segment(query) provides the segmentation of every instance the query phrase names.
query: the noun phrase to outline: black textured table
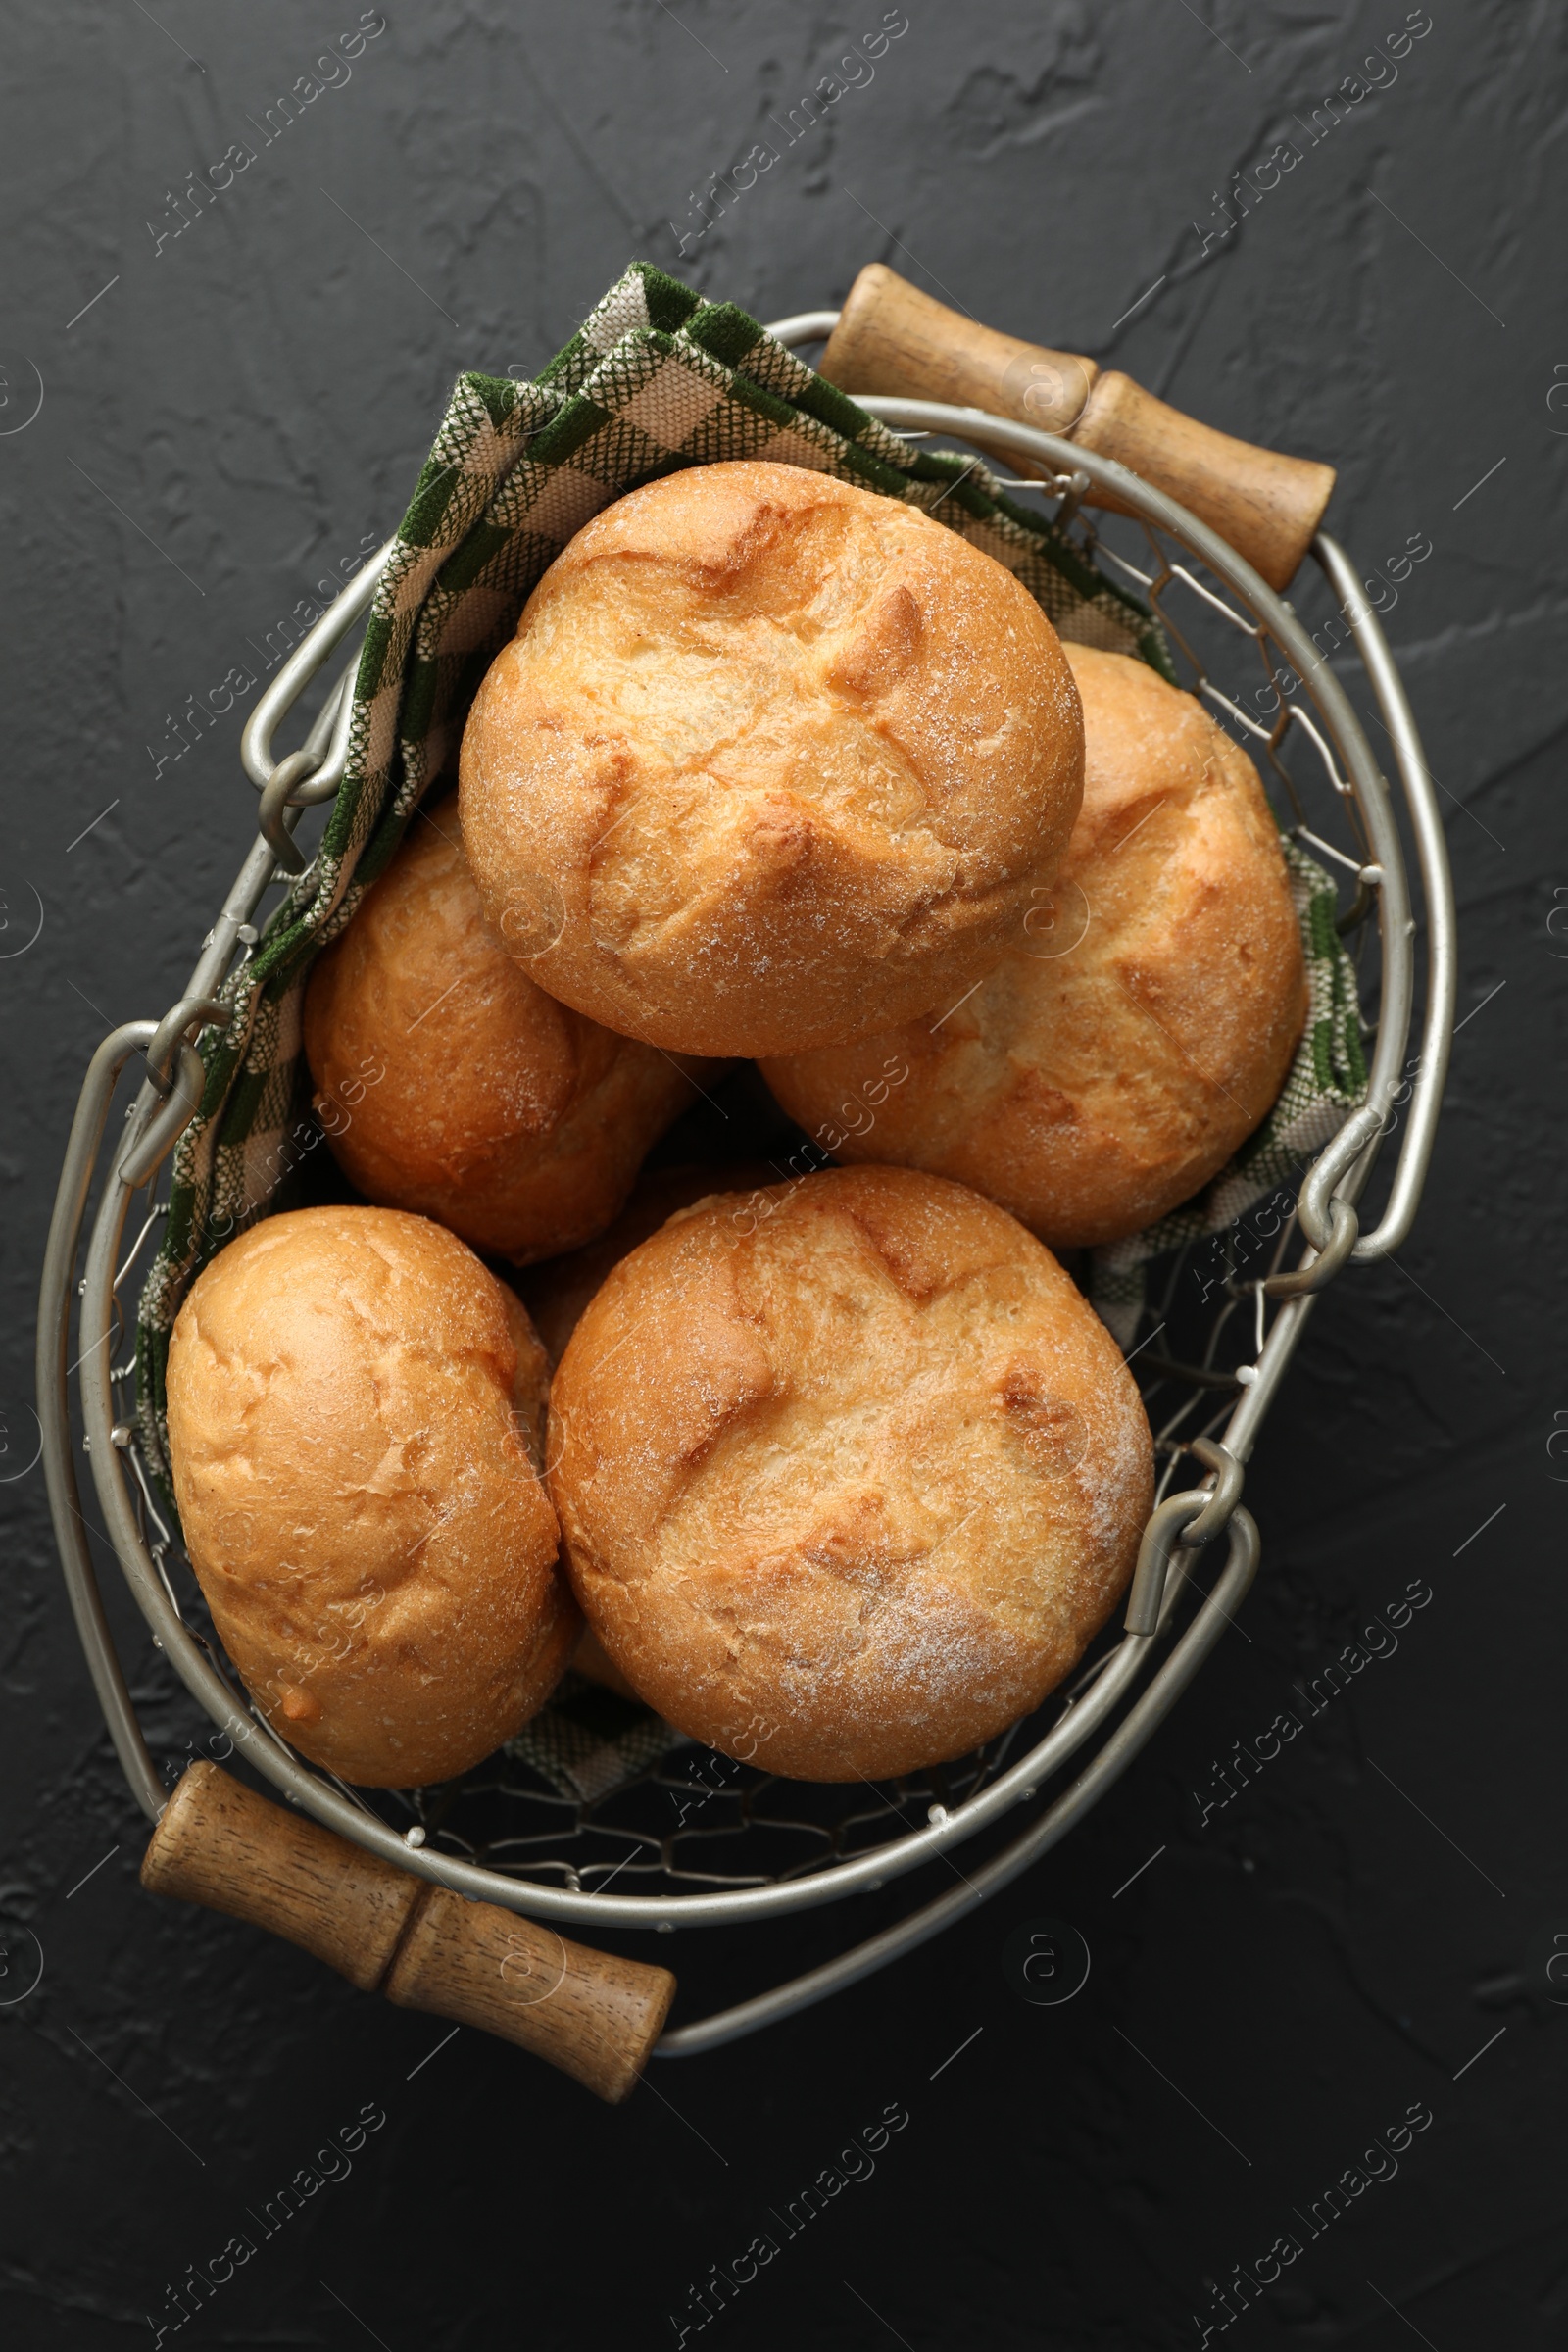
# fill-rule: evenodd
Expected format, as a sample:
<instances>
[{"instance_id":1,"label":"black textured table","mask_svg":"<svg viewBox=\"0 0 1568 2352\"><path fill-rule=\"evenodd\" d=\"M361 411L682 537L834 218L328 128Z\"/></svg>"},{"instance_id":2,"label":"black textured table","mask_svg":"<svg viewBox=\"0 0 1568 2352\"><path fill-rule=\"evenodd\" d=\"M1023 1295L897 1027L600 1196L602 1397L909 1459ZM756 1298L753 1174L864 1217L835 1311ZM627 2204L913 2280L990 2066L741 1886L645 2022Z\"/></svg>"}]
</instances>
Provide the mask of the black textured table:
<instances>
[{"instance_id":1,"label":"black textured table","mask_svg":"<svg viewBox=\"0 0 1568 2352\"><path fill-rule=\"evenodd\" d=\"M1555 15L1508 5L1246 9L1229 0L822 11L707 1L241 10L183 0L111 11L19 0L0 101L8 269L0 387L7 758L0 848L0 1009L6 1054L0 1837L0 2327L15 2352L180 2343L416 2349L669 2344L1105 2348L1230 2343L1544 2352L1568 2331L1560 2125L1568 2033L1548 1969L1568 1917L1561 1691L1568 1385L1559 1386L1563 1190L1552 1079L1568 977L1563 545L1568 357L1559 282L1568 66ZM767 2034L654 2076L616 2112L501 2044L360 1997L301 1955L221 1918L154 1902L134 1883L144 1833L103 1735L59 1587L28 1408L33 1302L49 1204L81 1068L108 1027L171 1004L255 822L235 750L240 713L311 602L389 531L459 369L532 372L634 256L767 318L835 305L870 259L1007 331L1094 355L1215 426L1340 466L1329 524L1368 568L1429 540L1384 613L1442 791L1461 915L1460 1029L1426 1208L1399 1261L1342 1282L1319 1312L1250 1478L1264 1565L1241 1622L1152 1747L1085 1826L1025 1882L898 1968ZM693 1936L673 1957L703 2006L806 1966L834 1939L810 1917L744 1955ZM1034 2006L1003 1964L1009 1937L1046 1915L1074 1928L1092 1964L1071 2000ZM205 1728L117 1598L148 1736L172 1771Z\"/></svg>"}]
</instances>

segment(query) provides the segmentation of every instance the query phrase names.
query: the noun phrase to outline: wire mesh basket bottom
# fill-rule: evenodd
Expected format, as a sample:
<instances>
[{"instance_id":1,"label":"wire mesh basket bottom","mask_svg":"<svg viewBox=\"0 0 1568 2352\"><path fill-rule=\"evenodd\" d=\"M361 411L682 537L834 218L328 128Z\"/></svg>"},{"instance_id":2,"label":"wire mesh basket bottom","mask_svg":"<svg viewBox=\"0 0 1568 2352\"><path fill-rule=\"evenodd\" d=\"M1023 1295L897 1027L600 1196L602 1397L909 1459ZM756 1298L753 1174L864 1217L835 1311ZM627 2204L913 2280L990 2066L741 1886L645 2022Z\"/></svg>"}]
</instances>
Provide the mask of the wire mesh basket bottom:
<instances>
[{"instance_id":1,"label":"wire mesh basket bottom","mask_svg":"<svg viewBox=\"0 0 1568 2352\"><path fill-rule=\"evenodd\" d=\"M784 1779L688 1740L651 1714L577 1675L567 1675L545 1719L457 1785L413 1792L398 1801L427 1840L498 1872L591 1892L616 1886L621 1891L756 1886L796 1879L858 1857L956 1809L989 1784L1008 1760L1026 1727L1017 1724L970 1755L884 1784L813 1784ZM638 1765L635 1749L658 1750Z\"/></svg>"}]
</instances>

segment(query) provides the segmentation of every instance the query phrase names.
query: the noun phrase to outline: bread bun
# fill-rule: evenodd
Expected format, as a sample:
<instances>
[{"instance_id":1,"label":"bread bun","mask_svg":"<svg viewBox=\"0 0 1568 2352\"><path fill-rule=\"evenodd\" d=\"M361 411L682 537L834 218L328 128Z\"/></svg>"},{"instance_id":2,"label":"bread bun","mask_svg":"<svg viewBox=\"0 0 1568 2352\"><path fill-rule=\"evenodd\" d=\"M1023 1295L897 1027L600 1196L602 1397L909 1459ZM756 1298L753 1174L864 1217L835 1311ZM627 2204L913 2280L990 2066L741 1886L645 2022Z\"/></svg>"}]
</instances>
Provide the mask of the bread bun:
<instances>
[{"instance_id":1,"label":"bread bun","mask_svg":"<svg viewBox=\"0 0 1568 2352\"><path fill-rule=\"evenodd\" d=\"M782 1105L835 1157L919 1166L976 1187L1055 1247L1108 1244L1153 1223L1212 1177L1275 1103L1300 1034L1308 1002L1300 938L1274 821L1251 762L1196 703L1133 659L1069 645L1086 719L1084 802L1054 892L1039 894L1008 954L965 1004L845 1049L763 1062L764 1075Z\"/></svg>"},{"instance_id":2,"label":"bread bun","mask_svg":"<svg viewBox=\"0 0 1568 2352\"><path fill-rule=\"evenodd\" d=\"M432 1216L477 1248L521 1264L577 1247L607 1226L621 1207L647 1150L715 1075L707 1062L680 1060L612 1033L548 997L507 954L486 927L451 799L416 824L341 937L318 958L307 987L305 1044L331 1151L350 1181L371 1200Z\"/></svg>"},{"instance_id":3,"label":"bread bun","mask_svg":"<svg viewBox=\"0 0 1568 2352\"><path fill-rule=\"evenodd\" d=\"M168 1364L169 1436L174 1483L188 1552L226 1651L269 1721L308 1757L355 1784L405 1787L444 1780L467 1770L514 1734L551 1690L577 1636L578 1616L559 1572L557 1521L535 1467L543 1417L545 1357L522 1308L458 1239L428 1221L378 1207L319 1207L274 1216L234 1241L200 1274L173 1326Z\"/></svg>"},{"instance_id":4,"label":"bread bun","mask_svg":"<svg viewBox=\"0 0 1568 2352\"><path fill-rule=\"evenodd\" d=\"M1079 1657L1128 1581L1152 1492L1152 1446L1140 1396L1111 1338L1047 1250L1007 1215L966 1189L908 1170L868 1168L829 1172L680 1212L614 1268L580 1319L552 1386L550 1476L575 1589L606 1651L641 1695L681 1732L780 1774L826 1782L887 1777L962 1754L1031 1711Z\"/></svg>"},{"instance_id":5,"label":"bread bun","mask_svg":"<svg viewBox=\"0 0 1568 2352\"><path fill-rule=\"evenodd\" d=\"M960 996L1002 952L1061 854L1080 799L1081 732L1073 682L1054 627L1003 565L916 509L803 468L753 461L694 466L633 491L588 522L545 574L476 696L462 745L464 836L491 923L543 988L598 1021L674 1052L742 1056L836 1044Z\"/></svg>"}]
</instances>

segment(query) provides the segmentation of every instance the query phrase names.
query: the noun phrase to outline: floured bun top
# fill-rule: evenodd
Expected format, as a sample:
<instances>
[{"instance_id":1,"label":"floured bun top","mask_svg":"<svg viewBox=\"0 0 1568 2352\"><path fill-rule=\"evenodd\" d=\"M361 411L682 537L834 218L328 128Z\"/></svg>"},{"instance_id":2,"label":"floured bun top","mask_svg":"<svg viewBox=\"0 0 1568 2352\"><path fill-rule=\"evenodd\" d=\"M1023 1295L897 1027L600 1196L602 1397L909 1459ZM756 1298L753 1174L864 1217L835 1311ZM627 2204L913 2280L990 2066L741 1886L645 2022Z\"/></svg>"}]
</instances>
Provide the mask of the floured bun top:
<instances>
[{"instance_id":1,"label":"floured bun top","mask_svg":"<svg viewBox=\"0 0 1568 2352\"><path fill-rule=\"evenodd\" d=\"M710 1064L671 1056L614 1034L552 999L528 977L487 926L462 843L454 798L424 811L342 936L323 953L311 972L305 1006L305 1040L320 1116L334 1156L354 1185L373 1202L433 1216L473 1246L522 1264L574 1249L604 1230L619 1212L651 1144L718 1075Z\"/></svg>"},{"instance_id":2,"label":"floured bun top","mask_svg":"<svg viewBox=\"0 0 1568 2352\"><path fill-rule=\"evenodd\" d=\"M782 1775L828 1782L886 1777L959 1755L1028 1713L1075 1663L1128 1581L1152 1492L1152 1448L1141 1400L1113 1341L1050 1253L1009 1216L962 1187L910 1171L864 1167L705 1201L673 1218L614 1268L576 1325L551 1390L551 1479L575 1590L609 1656L645 1699L688 1735Z\"/></svg>"},{"instance_id":3,"label":"floured bun top","mask_svg":"<svg viewBox=\"0 0 1568 2352\"><path fill-rule=\"evenodd\" d=\"M632 492L587 523L544 576L476 697L463 742L461 797L464 837L492 927L545 990L608 1026L671 1051L717 1055L791 1053L854 1038L958 998L996 959L1058 861L1080 803L1083 742L1078 699L1059 640L1039 607L1004 566L921 512L800 467L746 461L692 467Z\"/></svg>"},{"instance_id":4,"label":"floured bun top","mask_svg":"<svg viewBox=\"0 0 1568 2352\"><path fill-rule=\"evenodd\" d=\"M1054 890L1040 893L1009 952L968 1000L936 1025L919 1019L854 1048L766 1060L764 1073L777 1098L825 1150L844 1159L889 1161L938 1172L980 1189L1056 1248L1109 1244L1153 1223L1212 1178L1277 1101L1301 1032L1308 1000L1300 936L1276 826L1252 762L1194 700L1127 657L1069 646L1086 720L1084 802Z\"/></svg>"},{"instance_id":5,"label":"floured bun top","mask_svg":"<svg viewBox=\"0 0 1568 2352\"><path fill-rule=\"evenodd\" d=\"M268 1720L304 1754L355 1784L405 1787L453 1778L492 1752L540 1705L561 1675L578 1631L577 1613L557 1567L558 1525L540 1479L546 1368L543 1349L520 1304L453 1235L424 1219L386 1209L343 1206L279 1213L241 1236L209 1264L192 1288L173 1327L167 1371L171 1459L186 1546L225 1648Z\"/></svg>"}]
</instances>

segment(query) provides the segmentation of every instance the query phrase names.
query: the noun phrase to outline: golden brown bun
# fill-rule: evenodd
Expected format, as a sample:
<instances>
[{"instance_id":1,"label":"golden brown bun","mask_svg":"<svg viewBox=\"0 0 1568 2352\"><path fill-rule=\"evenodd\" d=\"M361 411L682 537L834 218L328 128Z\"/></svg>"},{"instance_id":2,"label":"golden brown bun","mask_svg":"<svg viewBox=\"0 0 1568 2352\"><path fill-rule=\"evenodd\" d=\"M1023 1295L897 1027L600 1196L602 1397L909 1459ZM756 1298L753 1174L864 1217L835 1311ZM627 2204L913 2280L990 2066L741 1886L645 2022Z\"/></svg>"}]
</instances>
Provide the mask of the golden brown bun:
<instances>
[{"instance_id":1,"label":"golden brown bun","mask_svg":"<svg viewBox=\"0 0 1568 2352\"><path fill-rule=\"evenodd\" d=\"M617 1261L660 1228L672 1213L710 1196L765 1188L779 1182L779 1170L763 1160L720 1165L686 1165L641 1174L621 1214L596 1241L570 1253L529 1269L518 1285L553 1372L584 1308Z\"/></svg>"},{"instance_id":2,"label":"golden brown bun","mask_svg":"<svg viewBox=\"0 0 1568 2352\"><path fill-rule=\"evenodd\" d=\"M640 488L592 519L545 574L479 690L463 739L461 796L464 836L491 923L544 988L593 1018L672 1051L720 1055L793 1052L853 1038L960 995L1002 953L1039 886L1051 881L1079 804L1082 751L1077 696L1054 627L1004 566L917 510L800 467L742 461L693 467Z\"/></svg>"},{"instance_id":3,"label":"golden brown bun","mask_svg":"<svg viewBox=\"0 0 1568 2352\"><path fill-rule=\"evenodd\" d=\"M339 940L322 954L310 976L305 1012L306 1048L332 1152L351 1182L372 1200L432 1216L475 1247L522 1264L577 1246L603 1229L620 1209L647 1150L715 1074L701 1060L682 1066L655 1049L613 1034L545 995L489 933L464 851L455 798L420 819Z\"/></svg>"},{"instance_id":4,"label":"golden brown bun","mask_svg":"<svg viewBox=\"0 0 1568 2352\"><path fill-rule=\"evenodd\" d=\"M1190 697L1125 656L1068 646L1086 715L1084 803L1055 886L977 993L944 1019L917 1019L852 1048L762 1064L780 1103L836 1157L925 1167L982 1190L1056 1248L1106 1244L1144 1228L1192 1196L1257 1126L1278 1097L1305 1018L1307 993L1300 940L1276 829L1252 763Z\"/></svg>"},{"instance_id":5,"label":"golden brown bun","mask_svg":"<svg viewBox=\"0 0 1568 2352\"><path fill-rule=\"evenodd\" d=\"M558 1525L527 1448L542 1420L544 1354L522 1309L458 1239L428 1221L378 1207L318 1207L275 1216L233 1241L197 1279L172 1329L168 1367L169 1430L174 1484L189 1554L225 1648L265 1714L304 1754L354 1784L405 1787L444 1780L470 1768L515 1732L557 1682L578 1632L578 1616L557 1568Z\"/></svg>"},{"instance_id":6,"label":"golden brown bun","mask_svg":"<svg viewBox=\"0 0 1568 2352\"><path fill-rule=\"evenodd\" d=\"M963 1753L1034 1708L1078 1658L1128 1581L1152 1492L1152 1446L1140 1397L1110 1337L1048 1251L1007 1215L966 1189L911 1171L869 1168L830 1172L681 1212L616 1266L582 1316L552 1385L552 1483L576 1592L607 1652L644 1698L680 1731L774 1772L815 1781L886 1777Z\"/></svg>"}]
</instances>

